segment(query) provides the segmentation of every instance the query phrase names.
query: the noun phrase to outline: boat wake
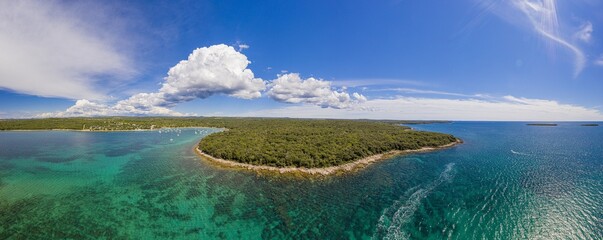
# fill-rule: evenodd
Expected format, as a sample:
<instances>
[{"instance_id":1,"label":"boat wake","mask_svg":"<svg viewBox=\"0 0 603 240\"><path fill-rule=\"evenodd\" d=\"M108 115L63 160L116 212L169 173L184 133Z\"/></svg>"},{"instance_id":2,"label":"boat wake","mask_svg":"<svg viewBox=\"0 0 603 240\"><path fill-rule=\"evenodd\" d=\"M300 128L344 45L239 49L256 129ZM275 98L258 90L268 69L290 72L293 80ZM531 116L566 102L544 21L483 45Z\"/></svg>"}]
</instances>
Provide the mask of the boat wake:
<instances>
[{"instance_id":1,"label":"boat wake","mask_svg":"<svg viewBox=\"0 0 603 240\"><path fill-rule=\"evenodd\" d=\"M373 239L409 239L410 237L403 229L404 226L411 221L414 214L420 205L422 199L426 197L437 187L443 183L451 181L453 174L454 163L449 163L437 179L422 188L418 186L410 189L402 196L400 200L396 201L389 207L385 209L379 220L373 235ZM401 200L406 199L405 202Z\"/></svg>"},{"instance_id":2,"label":"boat wake","mask_svg":"<svg viewBox=\"0 0 603 240\"><path fill-rule=\"evenodd\" d=\"M519 152L512 150L511 151L512 153L517 155L528 156L531 154Z\"/></svg>"}]
</instances>

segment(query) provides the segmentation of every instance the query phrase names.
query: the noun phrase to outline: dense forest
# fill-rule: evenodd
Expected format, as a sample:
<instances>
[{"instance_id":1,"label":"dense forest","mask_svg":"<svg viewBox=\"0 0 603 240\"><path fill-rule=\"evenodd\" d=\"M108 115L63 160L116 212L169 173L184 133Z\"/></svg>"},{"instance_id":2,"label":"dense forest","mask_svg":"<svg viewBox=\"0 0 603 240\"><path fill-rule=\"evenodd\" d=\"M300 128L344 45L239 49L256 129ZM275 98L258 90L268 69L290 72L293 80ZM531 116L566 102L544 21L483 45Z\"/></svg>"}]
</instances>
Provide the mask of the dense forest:
<instances>
[{"instance_id":1,"label":"dense forest","mask_svg":"<svg viewBox=\"0 0 603 240\"><path fill-rule=\"evenodd\" d=\"M199 148L206 153L216 157L251 164L281 167L290 166L314 168L338 165L376 154L387 152L391 150L406 150L440 146L456 141L454 136L446 134L416 131L398 124L410 123L403 121L348 120L299 119L273 118L236 118L202 117L170 118L164 117L113 117L109 118L60 118L44 119L0 120L0 130L22 130L65 129L99 131L154 129L165 127L205 127L224 128L229 130L209 135L201 140Z\"/></svg>"},{"instance_id":2,"label":"dense forest","mask_svg":"<svg viewBox=\"0 0 603 240\"><path fill-rule=\"evenodd\" d=\"M418 149L424 147L435 147L450 143L456 140L452 135L437 133L414 131L402 126L379 122L339 120L269 120L265 121L251 122L245 128L236 128L207 136L200 143L201 150L215 157L256 165L264 165L280 167L291 166L312 168L338 165L376 154L396 150Z\"/></svg>"}]
</instances>

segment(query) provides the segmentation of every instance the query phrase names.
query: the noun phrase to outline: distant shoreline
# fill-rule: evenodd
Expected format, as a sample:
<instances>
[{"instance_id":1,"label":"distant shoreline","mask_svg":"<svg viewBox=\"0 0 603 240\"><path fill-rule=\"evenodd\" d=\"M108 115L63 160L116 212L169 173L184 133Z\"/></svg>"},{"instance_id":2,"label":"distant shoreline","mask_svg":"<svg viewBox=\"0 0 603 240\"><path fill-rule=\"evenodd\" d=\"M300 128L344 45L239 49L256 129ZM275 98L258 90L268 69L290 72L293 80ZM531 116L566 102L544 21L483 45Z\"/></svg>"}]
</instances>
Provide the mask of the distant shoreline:
<instances>
[{"instance_id":1,"label":"distant shoreline","mask_svg":"<svg viewBox=\"0 0 603 240\"><path fill-rule=\"evenodd\" d=\"M462 139L458 139L454 142L436 147L424 147L419 149L409 150L394 150L379 154L376 154L347 163L341 165L321 168L288 167L277 167L261 165L255 165L217 158L205 153L199 149L199 144L195 145L194 152L202 159L224 167L250 170L255 172L268 171L282 174L287 173L298 173L310 175L332 175L338 173L352 172L364 168L369 165L378 161L389 159L395 156L404 154L428 152L449 148L457 145L463 143Z\"/></svg>"},{"instance_id":2,"label":"distant shoreline","mask_svg":"<svg viewBox=\"0 0 603 240\"><path fill-rule=\"evenodd\" d=\"M554 123L529 123L525 125L532 126L550 126L548 127L558 126L558 124Z\"/></svg>"}]
</instances>

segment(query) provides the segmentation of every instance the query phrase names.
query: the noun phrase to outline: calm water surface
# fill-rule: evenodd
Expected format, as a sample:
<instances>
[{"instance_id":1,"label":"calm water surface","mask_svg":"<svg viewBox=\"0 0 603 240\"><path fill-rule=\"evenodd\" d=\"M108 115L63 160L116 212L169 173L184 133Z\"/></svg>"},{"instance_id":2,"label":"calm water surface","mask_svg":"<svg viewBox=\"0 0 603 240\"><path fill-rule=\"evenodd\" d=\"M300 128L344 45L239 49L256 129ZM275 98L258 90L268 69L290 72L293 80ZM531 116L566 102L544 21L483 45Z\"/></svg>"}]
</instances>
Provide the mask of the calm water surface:
<instances>
[{"instance_id":1,"label":"calm water surface","mask_svg":"<svg viewBox=\"0 0 603 240\"><path fill-rule=\"evenodd\" d=\"M603 239L603 127L582 127L577 123L562 123L556 127L536 127L518 123L457 122L449 124L415 125L417 129L452 133L466 142L458 147L436 152L401 156L372 165L357 173L318 179L302 180L284 176L258 175L252 172L220 169L199 160L192 150L201 137L216 131L212 129L189 129L160 133L156 131L103 133L55 131L23 132L0 132L0 238L65 238L206 239L282 239L295 238L338 239L483 239Z\"/></svg>"}]
</instances>

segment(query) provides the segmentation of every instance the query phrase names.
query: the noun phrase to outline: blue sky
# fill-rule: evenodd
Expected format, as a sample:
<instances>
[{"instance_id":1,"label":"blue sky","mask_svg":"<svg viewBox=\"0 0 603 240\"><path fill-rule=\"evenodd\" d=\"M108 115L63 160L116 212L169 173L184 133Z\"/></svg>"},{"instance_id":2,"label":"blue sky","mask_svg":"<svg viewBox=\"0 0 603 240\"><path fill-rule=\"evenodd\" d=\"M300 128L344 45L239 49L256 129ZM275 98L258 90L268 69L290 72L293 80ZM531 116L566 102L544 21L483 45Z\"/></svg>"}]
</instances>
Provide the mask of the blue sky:
<instances>
[{"instance_id":1,"label":"blue sky","mask_svg":"<svg viewBox=\"0 0 603 240\"><path fill-rule=\"evenodd\" d=\"M15 1L0 3L0 118L59 116L148 115L251 116L479 120L603 120L603 35L600 30L603 25L603 2L585 0L557 2L553 0L473 1L398 1L38 1ZM209 62L208 56L223 56Z\"/></svg>"}]
</instances>

